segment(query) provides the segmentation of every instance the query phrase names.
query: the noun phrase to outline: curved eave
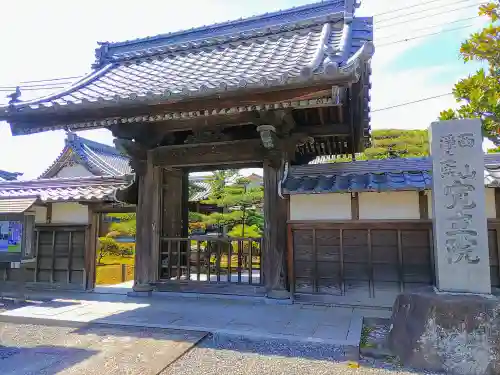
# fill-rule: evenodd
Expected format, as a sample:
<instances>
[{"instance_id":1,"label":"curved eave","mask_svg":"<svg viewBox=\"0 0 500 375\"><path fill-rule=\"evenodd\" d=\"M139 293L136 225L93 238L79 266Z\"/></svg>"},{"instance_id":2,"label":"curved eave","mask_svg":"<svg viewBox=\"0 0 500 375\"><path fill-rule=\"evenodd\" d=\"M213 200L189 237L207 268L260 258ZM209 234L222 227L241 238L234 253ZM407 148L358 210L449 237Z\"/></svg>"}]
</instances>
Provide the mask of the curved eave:
<instances>
[{"instance_id":1,"label":"curved eave","mask_svg":"<svg viewBox=\"0 0 500 375\"><path fill-rule=\"evenodd\" d=\"M350 58L345 62L340 64L327 66L319 66L319 71L302 74L296 77L289 77L285 72L279 81L262 81L253 84L242 81L239 86L231 87L222 85L214 89L186 91L176 94L153 93L141 95L134 95L123 97L116 97L108 99L102 98L93 101L89 100L76 103L60 104L54 105L52 101L76 91L105 73L103 69L111 69L111 64L90 76L83 82L63 92L52 95L48 97L28 102L24 102L8 107L4 107L3 113L0 113L0 120L7 120L33 113L42 114L70 114L86 110L146 105L168 104L185 100L201 99L213 97L230 96L239 93L248 93L266 90L281 90L291 88L312 86L322 83L341 84L358 82L360 64L372 58L374 50L373 42L367 42Z\"/></svg>"}]
</instances>

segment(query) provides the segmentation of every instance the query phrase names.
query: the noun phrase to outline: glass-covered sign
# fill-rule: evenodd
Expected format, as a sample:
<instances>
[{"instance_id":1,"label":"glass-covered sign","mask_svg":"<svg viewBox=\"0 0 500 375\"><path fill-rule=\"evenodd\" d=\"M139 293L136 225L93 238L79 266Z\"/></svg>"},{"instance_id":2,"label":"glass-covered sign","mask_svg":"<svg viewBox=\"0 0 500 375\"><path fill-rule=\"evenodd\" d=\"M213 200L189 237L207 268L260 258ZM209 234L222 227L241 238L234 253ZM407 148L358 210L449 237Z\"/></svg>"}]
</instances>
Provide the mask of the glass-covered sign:
<instances>
[{"instance_id":1,"label":"glass-covered sign","mask_svg":"<svg viewBox=\"0 0 500 375\"><path fill-rule=\"evenodd\" d=\"M16 253L20 254L22 249L22 245L23 225L21 221L0 221L0 254L7 253Z\"/></svg>"}]
</instances>

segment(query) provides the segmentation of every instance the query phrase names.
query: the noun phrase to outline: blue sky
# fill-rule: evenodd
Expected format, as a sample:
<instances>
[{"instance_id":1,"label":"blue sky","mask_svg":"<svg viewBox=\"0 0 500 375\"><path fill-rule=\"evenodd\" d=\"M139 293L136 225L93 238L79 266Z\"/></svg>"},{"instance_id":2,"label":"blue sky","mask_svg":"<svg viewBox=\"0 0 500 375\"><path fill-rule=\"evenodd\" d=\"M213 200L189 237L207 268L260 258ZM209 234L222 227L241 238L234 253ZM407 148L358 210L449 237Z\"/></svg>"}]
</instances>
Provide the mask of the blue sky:
<instances>
[{"instance_id":1,"label":"blue sky","mask_svg":"<svg viewBox=\"0 0 500 375\"><path fill-rule=\"evenodd\" d=\"M20 82L58 77L79 76L89 73L98 41L119 41L163 33L258 14L308 3L313 0L188 0L182 1L132 0L89 0L79 3L62 0L20 0L2 5L2 21L0 25L0 46L4 52L0 64L0 86L14 86ZM372 109L378 109L422 98L450 92L455 82L476 69L478 64L464 64L457 55L460 42L481 25L481 20L458 21L476 15L478 0L462 0L460 7L455 0L440 0L398 12L389 11L412 6L429 0L363 0L357 15L369 16L386 13L375 17L375 55L373 62ZM12 137L8 125L0 122L0 169L23 172L26 178L35 178L54 161L62 149L64 141L64 131L50 132L27 136ZM372 128L426 128L438 115L440 110L456 105L450 96L409 106L372 113ZM472 23L473 27L391 45L377 46L401 39L468 25ZM79 135L112 145L112 137L109 131L103 129L83 132ZM23 93L24 100L51 93L46 91ZM411 21L423 15L429 16L424 19ZM452 10L469 5L470 7L457 11ZM390 26L401 20L406 21L398 25ZM437 11L444 14L433 16Z\"/></svg>"}]
</instances>

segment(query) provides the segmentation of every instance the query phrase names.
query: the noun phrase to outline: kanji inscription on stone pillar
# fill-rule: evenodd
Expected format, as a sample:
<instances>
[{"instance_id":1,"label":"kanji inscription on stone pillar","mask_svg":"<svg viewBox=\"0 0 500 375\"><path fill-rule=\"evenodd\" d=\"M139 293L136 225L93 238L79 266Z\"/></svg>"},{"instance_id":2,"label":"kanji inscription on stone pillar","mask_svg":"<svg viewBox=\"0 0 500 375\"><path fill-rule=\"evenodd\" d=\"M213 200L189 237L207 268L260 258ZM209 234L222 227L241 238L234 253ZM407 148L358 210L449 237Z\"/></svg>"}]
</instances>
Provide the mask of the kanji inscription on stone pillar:
<instances>
[{"instance_id":1,"label":"kanji inscription on stone pillar","mask_svg":"<svg viewBox=\"0 0 500 375\"><path fill-rule=\"evenodd\" d=\"M490 269L485 201L483 140L480 120L451 120L432 123L429 130L433 180L432 190L433 206L434 250L436 282L438 290L449 292L491 293Z\"/></svg>"}]
</instances>

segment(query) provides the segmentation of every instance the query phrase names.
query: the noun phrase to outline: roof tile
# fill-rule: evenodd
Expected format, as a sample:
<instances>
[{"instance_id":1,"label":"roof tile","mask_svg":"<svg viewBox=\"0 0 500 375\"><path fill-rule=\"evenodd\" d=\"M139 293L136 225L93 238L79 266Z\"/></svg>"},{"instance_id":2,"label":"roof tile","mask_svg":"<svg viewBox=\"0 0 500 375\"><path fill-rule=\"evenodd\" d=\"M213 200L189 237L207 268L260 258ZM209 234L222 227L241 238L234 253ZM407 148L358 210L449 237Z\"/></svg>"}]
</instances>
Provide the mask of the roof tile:
<instances>
[{"instance_id":1,"label":"roof tile","mask_svg":"<svg viewBox=\"0 0 500 375\"><path fill-rule=\"evenodd\" d=\"M389 159L305 165L291 167L287 177L283 184L284 193L291 194L336 193L373 191L375 192L405 190L423 190L432 188L432 160L428 158L414 158L410 159ZM485 162L484 181L486 187L500 187L500 154L485 154Z\"/></svg>"}]
</instances>

